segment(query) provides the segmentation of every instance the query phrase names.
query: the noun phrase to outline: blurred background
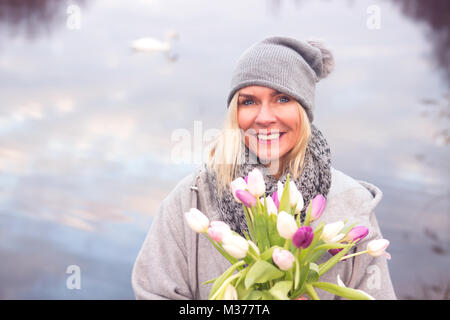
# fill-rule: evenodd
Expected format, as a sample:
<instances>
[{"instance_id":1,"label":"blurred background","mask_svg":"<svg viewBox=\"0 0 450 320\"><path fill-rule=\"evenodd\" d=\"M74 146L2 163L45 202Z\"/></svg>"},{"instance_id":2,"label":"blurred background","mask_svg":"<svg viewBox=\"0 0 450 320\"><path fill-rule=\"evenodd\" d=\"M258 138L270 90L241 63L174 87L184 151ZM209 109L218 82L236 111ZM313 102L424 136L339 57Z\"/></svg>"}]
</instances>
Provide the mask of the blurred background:
<instances>
[{"instance_id":1,"label":"blurred background","mask_svg":"<svg viewBox=\"0 0 450 320\"><path fill-rule=\"evenodd\" d=\"M1 0L0 5L0 299L134 299L130 279L134 261L161 201L182 178L198 167L209 138L207 133L222 128L231 73L238 57L250 45L270 35L284 35L301 39L320 38L333 50L336 62L335 72L317 85L315 122L331 145L333 166L356 179L371 182L383 190L384 196L376 211L383 236L391 241L389 266L396 293L400 299L450 299L450 208L449 204L450 146L450 1L387 0L355 1L328 0L240 0L218 1L196 0L91 0ZM69 289L66 283L71 274L66 272L71 265L79 266L81 273L81 289ZM189 152L181 160L173 154L183 135L191 138L182 142Z\"/></svg>"}]
</instances>

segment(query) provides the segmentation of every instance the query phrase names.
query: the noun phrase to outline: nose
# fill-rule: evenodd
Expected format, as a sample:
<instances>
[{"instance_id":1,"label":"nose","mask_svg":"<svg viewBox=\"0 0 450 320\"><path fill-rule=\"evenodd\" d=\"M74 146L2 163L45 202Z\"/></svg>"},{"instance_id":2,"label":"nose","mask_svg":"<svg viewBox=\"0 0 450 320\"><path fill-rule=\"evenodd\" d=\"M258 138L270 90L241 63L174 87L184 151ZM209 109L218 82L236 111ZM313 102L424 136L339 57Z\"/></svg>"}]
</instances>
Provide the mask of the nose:
<instances>
[{"instance_id":1,"label":"nose","mask_svg":"<svg viewBox=\"0 0 450 320\"><path fill-rule=\"evenodd\" d=\"M276 118L273 110L268 103L263 103L260 108L257 116L254 123L262 127L266 127L276 122Z\"/></svg>"}]
</instances>

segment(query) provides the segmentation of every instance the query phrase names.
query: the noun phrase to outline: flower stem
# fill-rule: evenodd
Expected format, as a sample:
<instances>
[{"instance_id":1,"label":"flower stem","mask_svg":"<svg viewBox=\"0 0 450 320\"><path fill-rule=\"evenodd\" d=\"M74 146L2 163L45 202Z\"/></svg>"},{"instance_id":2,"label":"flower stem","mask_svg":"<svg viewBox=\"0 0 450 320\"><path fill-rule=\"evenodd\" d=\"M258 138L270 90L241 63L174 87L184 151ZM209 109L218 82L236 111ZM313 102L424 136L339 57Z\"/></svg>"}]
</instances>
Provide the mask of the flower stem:
<instances>
[{"instance_id":1,"label":"flower stem","mask_svg":"<svg viewBox=\"0 0 450 320\"><path fill-rule=\"evenodd\" d=\"M368 252L368 250L363 250L365 251L361 251L353 254L347 255L341 258L340 261L353 257L358 255L363 254Z\"/></svg>"},{"instance_id":2,"label":"flower stem","mask_svg":"<svg viewBox=\"0 0 450 320\"><path fill-rule=\"evenodd\" d=\"M288 250L289 246L289 239L286 239L284 247L284 249Z\"/></svg>"},{"instance_id":3,"label":"flower stem","mask_svg":"<svg viewBox=\"0 0 450 320\"><path fill-rule=\"evenodd\" d=\"M251 208L248 207L248 209L247 207L250 217L252 224L254 220L252 209L251 211Z\"/></svg>"}]
</instances>

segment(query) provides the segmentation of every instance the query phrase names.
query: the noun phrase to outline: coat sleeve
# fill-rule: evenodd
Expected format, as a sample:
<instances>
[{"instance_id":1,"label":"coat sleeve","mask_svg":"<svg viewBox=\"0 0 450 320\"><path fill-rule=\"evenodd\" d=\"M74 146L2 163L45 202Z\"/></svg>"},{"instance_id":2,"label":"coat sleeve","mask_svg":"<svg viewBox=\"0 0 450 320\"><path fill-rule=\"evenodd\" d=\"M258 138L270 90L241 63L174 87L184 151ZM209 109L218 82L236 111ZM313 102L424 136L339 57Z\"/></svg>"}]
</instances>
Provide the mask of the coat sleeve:
<instances>
[{"instance_id":1,"label":"coat sleeve","mask_svg":"<svg viewBox=\"0 0 450 320\"><path fill-rule=\"evenodd\" d=\"M378 300L397 300L390 276L387 260L385 256L373 257L368 254L362 254L353 258L353 272L347 287L349 287L362 290ZM365 238L357 247L357 252L366 250L368 241L383 238L373 210L370 214L370 232L369 237Z\"/></svg>"},{"instance_id":2,"label":"coat sleeve","mask_svg":"<svg viewBox=\"0 0 450 320\"><path fill-rule=\"evenodd\" d=\"M189 285L188 278L188 270L185 241L183 241L182 212L181 206L174 205L172 201L165 199L162 203L153 221L149 232L142 246L134 265L132 276L132 286L137 299L149 299L154 300L167 299L180 300L193 299Z\"/></svg>"}]
</instances>

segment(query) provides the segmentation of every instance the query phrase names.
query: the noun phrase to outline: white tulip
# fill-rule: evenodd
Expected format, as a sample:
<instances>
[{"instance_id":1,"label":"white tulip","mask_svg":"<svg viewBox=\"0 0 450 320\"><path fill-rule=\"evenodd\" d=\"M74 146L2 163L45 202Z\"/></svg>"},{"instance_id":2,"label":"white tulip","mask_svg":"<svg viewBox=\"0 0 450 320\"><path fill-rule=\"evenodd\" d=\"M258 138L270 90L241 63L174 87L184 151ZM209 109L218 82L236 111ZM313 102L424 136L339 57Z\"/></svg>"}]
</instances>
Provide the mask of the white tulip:
<instances>
[{"instance_id":1,"label":"white tulip","mask_svg":"<svg viewBox=\"0 0 450 320\"><path fill-rule=\"evenodd\" d=\"M195 208L191 208L188 212L185 213L185 218L187 222L191 229L198 233L202 233L207 232L209 225L209 219L199 210Z\"/></svg>"},{"instance_id":2,"label":"white tulip","mask_svg":"<svg viewBox=\"0 0 450 320\"><path fill-rule=\"evenodd\" d=\"M367 246L367 251L369 255L376 257L381 255L385 253L386 248L388 247L390 243L388 240L384 239L376 239L378 240L373 240L368 243Z\"/></svg>"},{"instance_id":3,"label":"white tulip","mask_svg":"<svg viewBox=\"0 0 450 320\"><path fill-rule=\"evenodd\" d=\"M277 228L279 235L285 239L291 239L297 230L298 228L297 224L294 217L290 214L284 211L282 211L278 214L277 223Z\"/></svg>"},{"instance_id":4,"label":"white tulip","mask_svg":"<svg viewBox=\"0 0 450 320\"><path fill-rule=\"evenodd\" d=\"M281 202L281 200L284 188L283 184L279 181L277 183L277 194L279 202Z\"/></svg>"},{"instance_id":5,"label":"white tulip","mask_svg":"<svg viewBox=\"0 0 450 320\"><path fill-rule=\"evenodd\" d=\"M345 237L345 234L339 232L344 228L344 223L341 221L337 221L337 222L326 224L323 229L322 236L321 234L321 239L325 241L326 242L331 243L339 241Z\"/></svg>"},{"instance_id":6,"label":"white tulip","mask_svg":"<svg viewBox=\"0 0 450 320\"><path fill-rule=\"evenodd\" d=\"M260 251L259 249L253 241L249 240L248 239L249 247L257 254L255 255L260 256Z\"/></svg>"},{"instance_id":7,"label":"white tulip","mask_svg":"<svg viewBox=\"0 0 450 320\"><path fill-rule=\"evenodd\" d=\"M278 214L278 210L271 196L267 197L266 198L266 203L267 211L269 215L276 215ZM264 204L264 197L260 198L260 202L263 204Z\"/></svg>"},{"instance_id":8,"label":"white tulip","mask_svg":"<svg viewBox=\"0 0 450 320\"><path fill-rule=\"evenodd\" d=\"M258 198L264 195L266 186L265 185L263 174L262 175L261 171L256 168L249 172L248 177L247 184L249 192Z\"/></svg>"},{"instance_id":9,"label":"white tulip","mask_svg":"<svg viewBox=\"0 0 450 320\"><path fill-rule=\"evenodd\" d=\"M237 291L233 285L229 284L228 285L225 290L223 297L223 300L238 300L238 295Z\"/></svg>"},{"instance_id":10,"label":"white tulip","mask_svg":"<svg viewBox=\"0 0 450 320\"><path fill-rule=\"evenodd\" d=\"M298 202L302 201L301 202L301 208L303 208L303 199L302 195L293 181L290 181L289 185L290 197L290 208L298 206Z\"/></svg>"},{"instance_id":11,"label":"white tulip","mask_svg":"<svg viewBox=\"0 0 450 320\"><path fill-rule=\"evenodd\" d=\"M235 258L240 259L244 258L247 254L249 248L249 244L246 239L238 235L233 234L229 234L222 239L222 245L225 251Z\"/></svg>"},{"instance_id":12,"label":"white tulip","mask_svg":"<svg viewBox=\"0 0 450 320\"><path fill-rule=\"evenodd\" d=\"M301 194L297 202L295 209L295 213L300 213L304 206L304 201L302 196Z\"/></svg>"},{"instance_id":13,"label":"white tulip","mask_svg":"<svg viewBox=\"0 0 450 320\"><path fill-rule=\"evenodd\" d=\"M290 181L289 186L289 194L290 206L291 208L296 207L296 209L301 206L300 210L302 209L304 205L304 201L302 195L298 189L293 181ZM277 189L278 200L281 201L281 198L284 190L284 186L279 180L277 183Z\"/></svg>"}]
</instances>

